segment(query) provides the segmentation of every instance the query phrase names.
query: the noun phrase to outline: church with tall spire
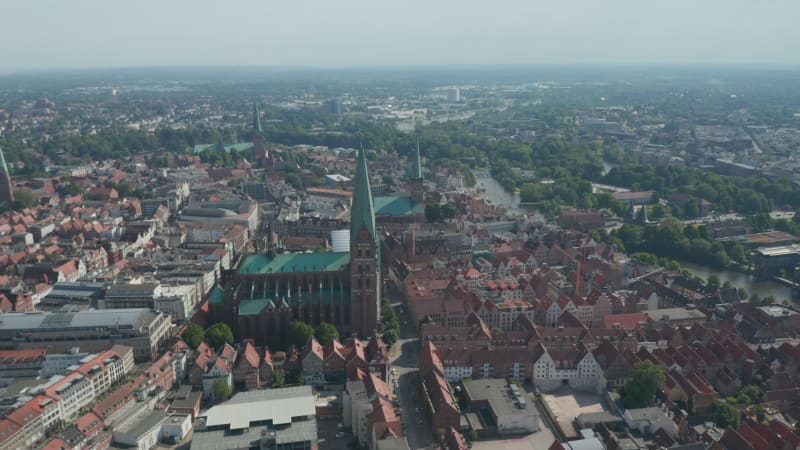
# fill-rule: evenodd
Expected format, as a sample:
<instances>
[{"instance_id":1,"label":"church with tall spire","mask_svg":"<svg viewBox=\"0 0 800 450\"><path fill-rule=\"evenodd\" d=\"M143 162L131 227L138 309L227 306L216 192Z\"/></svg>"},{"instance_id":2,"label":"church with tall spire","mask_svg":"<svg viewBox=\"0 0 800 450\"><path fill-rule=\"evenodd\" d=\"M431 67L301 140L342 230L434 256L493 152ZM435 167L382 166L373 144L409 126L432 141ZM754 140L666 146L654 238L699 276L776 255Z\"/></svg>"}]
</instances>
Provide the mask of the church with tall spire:
<instances>
[{"instance_id":1,"label":"church with tall spire","mask_svg":"<svg viewBox=\"0 0 800 450\"><path fill-rule=\"evenodd\" d=\"M14 196L12 181L2 148L0 148L0 203L9 205L13 203L15 199Z\"/></svg>"},{"instance_id":2,"label":"church with tall spire","mask_svg":"<svg viewBox=\"0 0 800 450\"><path fill-rule=\"evenodd\" d=\"M414 161L408 183L411 197L414 202L420 203L424 202L424 183L422 169L422 164L420 150L419 138L417 138L417 142Z\"/></svg>"},{"instance_id":3,"label":"church with tall spire","mask_svg":"<svg viewBox=\"0 0 800 450\"><path fill-rule=\"evenodd\" d=\"M375 220L375 213L365 153L362 147L358 155L351 212L350 247L350 266L353 318L356 322L359 335L365 335L377 324L380 307L381 275L380 256L380 245L377 234Z\"/></svg>"},{"instance_id":4,"label":"church with tall spire","mask_svg":"<svg viewBox=\"0 0 800 450\"><path fill-rule=\"evenodd\" d=\"M253 147L253 163L258 167L264 168L270 166L271 156L268 152L265 146L265 140L260 121L260 113L257 105L254 101L253 108L252 139Z\"/></svg>"},{"instance_id":5,"label":"church with tall spire","mask_svg":"<svg viewBox=\"0 0 800 450\"><path fill-rule=\"evenodd\" d=\"M254 167L267 168L274 166L274 159L272 153L267 147L265 138L260 119L260 113L257 103L253 102L252 121L250 127L250 142L241 142L230 144L223 143L222 136L216 144L198 144L191 148L192 153L198 154L208 150L220 150L228 152L232 150L252 155L247 157L251 162Z\"/></svg>"},{"instance_id":6,"label":"church with tall spire","mask_svg":"<svg viewBox=\"0 0 800 450\"><path fill-rule=\"evenodd\" d=\"M234 272L228 276L223 288L216 288L209 298L210 313L215 321L222 321L230 324L238 339L252 339L258 344L279 348L292 321L297 320L317 327L322 321L335 325L342 336L357 335L361 337L370 336L378 328L381 298L380 243L376 228L375 207L371 190L366 154L362 148L358 155L351 210L350 243L349 251L314 253L254 253L244 257Z\"/></svg>"}]
</instances>

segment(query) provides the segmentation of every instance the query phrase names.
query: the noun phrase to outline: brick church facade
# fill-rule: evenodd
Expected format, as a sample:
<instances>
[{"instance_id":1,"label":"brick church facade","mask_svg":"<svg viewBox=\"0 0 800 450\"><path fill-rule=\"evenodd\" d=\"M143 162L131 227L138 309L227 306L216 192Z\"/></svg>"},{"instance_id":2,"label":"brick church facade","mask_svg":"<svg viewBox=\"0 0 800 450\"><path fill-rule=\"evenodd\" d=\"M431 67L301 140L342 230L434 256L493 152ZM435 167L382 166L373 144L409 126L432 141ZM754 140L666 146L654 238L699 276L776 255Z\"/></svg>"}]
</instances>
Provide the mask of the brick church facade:
<instances>
[{"instance_id":1,"label":"brick church facade","mask_svg":"<svg viewBox=\"0 0 800 450\"><path fill-rule=\"evenodd\" d=\"M358 156L351 215L350 252L262 254L249 254L230 276L221 295L211 297L210 310L214 321L223 321L231 325L238 340L251 339L258 345L281 346L291 321L298 320L315 326L325 321L336 326L342 336L356 334L363 338L370 336L378 327L381 298L380 247L375 225L375 214L365 155L363 149Z\"/></svg>"}]
</instances>

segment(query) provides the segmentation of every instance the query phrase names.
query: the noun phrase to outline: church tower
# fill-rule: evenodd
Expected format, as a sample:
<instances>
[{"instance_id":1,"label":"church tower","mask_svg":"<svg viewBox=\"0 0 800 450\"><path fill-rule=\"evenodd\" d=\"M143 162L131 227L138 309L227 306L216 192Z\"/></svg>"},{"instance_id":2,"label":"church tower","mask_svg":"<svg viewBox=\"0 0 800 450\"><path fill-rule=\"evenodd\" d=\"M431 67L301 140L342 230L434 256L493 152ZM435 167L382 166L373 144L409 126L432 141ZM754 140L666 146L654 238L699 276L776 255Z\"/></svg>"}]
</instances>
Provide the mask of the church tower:
<instances>
[{"instance_id":1,"label":"church tower","mask_svg":"<svg viewBox=\"0 0 800 450\"><path fill-rule=\"evenodd\" d=\"M354 181L353 198L351 212L350 257L350 284L351 294L350 323L351 329L363 338L371 335L378 325L381 298L380 255L380 249L376 229L374 208L364 148L358 154L356 174Z\"/></svg>"},{"instance_id":2,"label":"church tower","mask_svg":"<svg viewBox=\"0 0 800 450\"><path fill-rule=\"evenodd\" d=\"M414 163L412 167L411 175L408 183L412 199L416 202L420 203L424 202L424 185L422 171L421 155L420 153L419 138L417 138L417 143Z\"/></svg>"},{"instance_id":3,"label":"church tower","mask_svg":"<svg viewBox=\"0 0 800 450\"><path fill-rule=\"evenodd\" d=\"M1 148L0 149L0 203L12 204L15 200L13 190L11 176L7 166L5 158Z\"/></svg>"},{"instance_id":4,"label":"church tower","mask_svg":"<svg viewBox=\"0 0 800 450\"><path fill-rule=\"evenodd\" d=\"M253 110L252 140L253 144L253 164L257 167L267 167L268 156L266 154L265 141L260 122L259 111L256 103L253 103Z\"/></svg>"}]
</instances>

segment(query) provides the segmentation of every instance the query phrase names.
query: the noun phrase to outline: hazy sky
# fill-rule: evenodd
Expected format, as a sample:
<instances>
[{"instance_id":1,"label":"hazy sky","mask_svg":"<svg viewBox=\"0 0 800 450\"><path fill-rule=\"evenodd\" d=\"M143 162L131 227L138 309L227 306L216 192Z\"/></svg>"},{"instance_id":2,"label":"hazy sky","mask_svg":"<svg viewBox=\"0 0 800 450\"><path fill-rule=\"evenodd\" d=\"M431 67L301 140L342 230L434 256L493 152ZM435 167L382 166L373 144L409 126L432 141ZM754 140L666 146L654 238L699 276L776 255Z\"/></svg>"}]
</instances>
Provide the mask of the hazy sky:
<instances>
[{"instance_id":1,"label":"hazy sky","mask_svg":"<svg viewBox=\"0 0 800 450\"><path fill-rule=\"evenodd\" d=\"M0 0L0 69L80 67L184 65L352 65L467 64L584 64L607 63L800 65L800 0L280 0Z\"/></svg>"}]
</instances>

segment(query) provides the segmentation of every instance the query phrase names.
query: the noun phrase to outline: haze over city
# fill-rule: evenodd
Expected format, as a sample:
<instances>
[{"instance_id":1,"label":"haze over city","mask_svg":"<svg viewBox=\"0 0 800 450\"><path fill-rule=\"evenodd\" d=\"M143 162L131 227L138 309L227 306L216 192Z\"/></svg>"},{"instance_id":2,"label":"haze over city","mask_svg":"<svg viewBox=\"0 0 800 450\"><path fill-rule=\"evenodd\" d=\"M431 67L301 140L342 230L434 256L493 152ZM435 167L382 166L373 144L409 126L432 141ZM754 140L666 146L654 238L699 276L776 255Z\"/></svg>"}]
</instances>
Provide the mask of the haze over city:
<instances>
[{"instance_id":1,"label":"haze over city","mask_svg":"<svg viewBox=\"0 0 800 450\"><path fill-rule=\"evenodd\" d=\"M147 450L799 450L800 444L800 26L799 0L605 0L211 1L7 0L0 10L0 450L128 449Z\"/></svg>"},{"instance_id":2,"label":"haze over city","mask_svg":"<svg viewBox=\"0 0 800 450\"><path fill-rule=\"evenodd\" d=\"M634 0L592 1L503 0L490 2L456 0L379 2L364 0L287 2L247 0L233 2L148 0L133 2L32 0L5 2L0 20L1 70L60 68L151 66L276 65L369 65L494 64L675 64L796 66L800 61L800 27L796 26L800 3L790 0L759 2L740 0L680 0L656 2Z\"/></svg>"}]
</instances>

